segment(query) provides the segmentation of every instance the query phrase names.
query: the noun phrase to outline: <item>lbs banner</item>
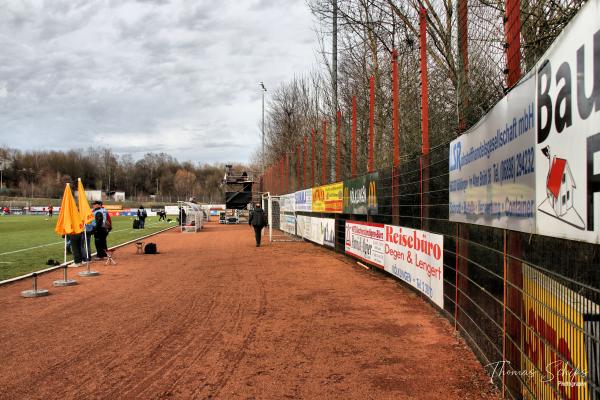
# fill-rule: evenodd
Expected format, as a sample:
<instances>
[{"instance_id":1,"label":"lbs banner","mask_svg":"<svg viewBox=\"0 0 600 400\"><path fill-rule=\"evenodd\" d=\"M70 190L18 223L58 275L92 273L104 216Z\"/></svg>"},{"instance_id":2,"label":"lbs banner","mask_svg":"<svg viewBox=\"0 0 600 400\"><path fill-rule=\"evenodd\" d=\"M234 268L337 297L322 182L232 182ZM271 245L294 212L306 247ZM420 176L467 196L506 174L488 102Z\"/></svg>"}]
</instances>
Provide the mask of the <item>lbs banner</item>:
<instances>
[{"instance_id":1,"label":"lbs banner","mask_svg":"<svg viewBox=\"0 0 600 400\"><path fill-rule=\"evenodd\" d=\"M444 305L443 288L443 236L419 230L389 225L385 225L384 266L385 270L403 280L423 293L442 309Z\"/></svg>"},{"instance_id":2,"label":"lbs banner","mask_svg":"<svg viewBox=\"0 0 600 400\"><path fill-rule=\"evenodd\" d=\"M347 221L345 231L345 252L380 267L384 268L384 238L385 228L383 224L349 221Z\"/></svg>"},{"instance_id":3,"label":"lbs banner","mask_svg":"<svg viewBox=\"0 0 600 400\"><path fill-rule=\"evenodd\" d=\"M535 178L534 171L535 113L534 102L535 76L530 74L492 109L470 132L453 141L450 146L449 165L450 176L449 189L449 216L452 221L471 223L511 229L531 233L535 228Z\"/></svg>"},{"instance_id":4,"label":"lbs banner","mask_svg":"<svg viewBox=\"0 0 600 400\"><path fill-rule=\"evenodd\" d=\"M378 173L373 173L353 179L344 181L343 212L347 214L360 214L364 215L368 214L373 215L378 213L378 202L377 189Z\"/></svg>"},{"instance_id":5,"label":"lbs banner","mask_svg":"<svg viewBox=\"0 0 600 400\"><path fill-rule=\"evenodd\" d=\"M314 212L337 213L342 213L343 197L343 182L339 182L333 184L321 186L312 189L312 211Z\"/></svg>"}]
</instances>

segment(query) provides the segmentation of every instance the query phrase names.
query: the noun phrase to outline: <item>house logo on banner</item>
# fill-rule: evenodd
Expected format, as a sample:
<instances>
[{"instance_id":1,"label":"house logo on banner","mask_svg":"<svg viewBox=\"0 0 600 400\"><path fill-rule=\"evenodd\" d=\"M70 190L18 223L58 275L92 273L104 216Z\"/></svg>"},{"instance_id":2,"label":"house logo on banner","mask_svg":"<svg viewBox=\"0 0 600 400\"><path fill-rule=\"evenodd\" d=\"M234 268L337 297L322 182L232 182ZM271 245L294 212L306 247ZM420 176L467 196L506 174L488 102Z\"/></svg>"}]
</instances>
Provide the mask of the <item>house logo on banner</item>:
<instances>
[{"instance_id":1,"label":"house logo on banner","mask_svg":"<svg viewBox=\"0 0 600 400\"><path fill-rule=\"evenodd\" d=\"M538 210L570 225L581 230L585 229L585 224L580 214L573 206L574 200L574 190L576 187L572 173L567 160L555 157L551 158L550 149L548 146L542 149L542 152L549 161L548 172L546 182L546 188L547 198L539 205Z\"/></svg>"},{"instance_id":2,"label":"house logo on banner","mask_svg":"<svg viewBox=\"0 0 600 400\"><path fill-rule=\"evenodd\" d=\"M600 1L596 0L585 4L538 63L535 70L537 79L536 92L537 133L536 150L536 193L537 201L536 226L539 234L598 243L600 238L600 26Z\"/></svg>"}]
</instances>

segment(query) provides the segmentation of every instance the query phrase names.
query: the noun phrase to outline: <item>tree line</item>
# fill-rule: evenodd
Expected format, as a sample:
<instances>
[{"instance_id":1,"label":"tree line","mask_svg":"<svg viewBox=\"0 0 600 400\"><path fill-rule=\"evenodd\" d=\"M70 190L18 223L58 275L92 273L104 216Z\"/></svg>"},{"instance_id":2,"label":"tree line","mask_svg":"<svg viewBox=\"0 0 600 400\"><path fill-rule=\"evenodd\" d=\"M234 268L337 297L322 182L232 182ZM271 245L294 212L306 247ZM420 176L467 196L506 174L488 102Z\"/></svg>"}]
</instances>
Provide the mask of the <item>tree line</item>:
<instances>
[{"instance_id":1,"label":"tree line","mask_svg":"<svg viewBox=\"0 0 600 400\"><path fill-rule=\"evenodd\" d=\"M294 159L307 138L309 160L312 134L315 130L317 177L321 176L321 166L323 135L328 143L328 175L333 176L332 162L335 158L337 112L341 110L341 158L343 175L348 176L350 169L350 154L351 111L356 97L357 122L358 174L367 170L370 94L370 77L374 78L375 116L375 168L390 166L393 155L392 108L392 49L397 51L399 86L399 132L402 157L414 158L420 154L421 142L420 11L424 7L426 15L429 116L429 136L432 147L448 142L477 122L508 90L506 76L505 29L506 13L504 0L308 0L308 5L317 21L317 33L320 45L320 56L312 71L304 71L267 94L265 128L266 148L264 158L257 152L254 159L263 159L264 165L271 165L287 154ZM585 2L581 0L528 0L517 2L521 29L521 71L529 70ZM460 31L458 15L465 11L466 19Z\"/></svg>"},{"instance_id":2,"label":"tree line","mask_svg":"<svg viewBox=\"0 0 600 400\"><path fill-rule=\"evenodd\" d=\"M77 183L77 178L81 178L86 189L102 190L106 192L125 191L127 199L145 201L151 198L161 201L186 200L193 197L199 202L220 203L224 202L224 190L221 186L225 169L224 164L195 164L189 161L181 162L167 153L148 153L136 161L130 154L118 155L109 148L61 151L23 151L6 147L0 147L0 162L3 162L1 195L28 197L58 198L62 195L66 182ZM245 169L241 164L233 168Z\"/></svg>"}]
</instances>

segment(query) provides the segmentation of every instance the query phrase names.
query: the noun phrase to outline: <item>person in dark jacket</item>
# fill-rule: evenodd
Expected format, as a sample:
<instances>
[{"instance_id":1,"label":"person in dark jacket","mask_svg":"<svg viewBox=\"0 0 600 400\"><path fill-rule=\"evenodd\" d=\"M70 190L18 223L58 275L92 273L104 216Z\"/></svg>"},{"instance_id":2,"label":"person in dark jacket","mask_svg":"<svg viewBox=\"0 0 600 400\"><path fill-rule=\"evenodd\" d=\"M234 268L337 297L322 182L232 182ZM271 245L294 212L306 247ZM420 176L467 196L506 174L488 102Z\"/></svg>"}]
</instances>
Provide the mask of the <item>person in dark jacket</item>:
<instances>
[{"instance_id":1,"label":"person in dark jacket","mask_svg":"<svg viewBox=\"0 0 600 400\"><path fill-rule=\"evenodd\" d=\"M94 237L95 246L97 251L97 256L96 260L104 260L107 256L106 250L108 249L107 242L107 237L112 226L108 212L104 209L101 201L94 201L92 212L94 216L94 220L92 222L92 226Z\"/></svg>"},{"instance_id":2,"label":"person in dark jacket","mask_svg":"<svg viewBox=\"0 0 600 400\"><path fill-rule=\"evenodd\" d=\"M254 208L250 213L249 220L249 225L253 226L255 233L256 247L260 247L262 229L267 225L266 217L262 208L261 207L260 203L257 203Z\"/></svg>"},{"instance_id":3,"label":"person in dark jacket","mask_svg":"<svg viewBox=\"0 0 600 400\"><path fill-rule=\"evenodd\" d=\"M145 227L145 221L147 217L147 213L142 204L137 211L137 215L139 222L140 220L139 225L140 229L144 229Z\"/></svg>"},{"instance_id":4,"label":"person in dark jacket","mask_svg":"<svg viewBox=\"0 0 600 400\"><path fill-rule=\"evenodd\" d=\"M179 209L179 224L182 225L186 225L186 213L184 208L180 206Z\"/></svg>"}]
</instances>

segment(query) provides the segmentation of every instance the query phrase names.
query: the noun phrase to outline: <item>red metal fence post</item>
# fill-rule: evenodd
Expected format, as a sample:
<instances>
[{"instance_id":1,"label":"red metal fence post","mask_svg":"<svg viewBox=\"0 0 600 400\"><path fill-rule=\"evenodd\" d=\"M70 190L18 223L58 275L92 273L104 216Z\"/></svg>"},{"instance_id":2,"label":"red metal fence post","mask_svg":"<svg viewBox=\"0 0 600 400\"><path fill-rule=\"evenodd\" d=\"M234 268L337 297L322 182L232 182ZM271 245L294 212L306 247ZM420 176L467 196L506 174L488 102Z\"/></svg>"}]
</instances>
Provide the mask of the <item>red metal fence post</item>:
<instances>
[{"instance_id":1,"label":"red metal fence post","mask_svg":"<svg viewBox=\"0 0 600 400\"><path fill-rule=\"evenodd\" d=\"M369 134L368 157L368 173L374 172L374 125L375 91L375 77L371 76L369 79L370 89L370 99L369 122Z\"/></svg>"},{"instance_id":2,"label":"red metal fence post","mask_svg":"<svg viewBox=\"0 0 600 400\"><path fill-rule=\"evenodd\" d=\"M303 163L303 188L307 188L307 178L306 174L307 166L307 137L308 136L304 135L303 142L304 146Z\"/></svg>"},{"instance_id":3,"label":"red metal fence post","mask_svg":"<svg viewBox=\"0 0 600 400\"><path fill-rule=\"evenodd\" d=\"M311 177L311 187L315 187L315 169L316 165L315 152L315 137L316 133L314 129L312 131L312 156Z\"/></svg>"},{"instance_id":4,"label":"red metal fence post","mask_svg":"<svg viewBox=\"0 0 600 400\"><path fill-rule=\"evenodd\" d=\"M283 156L279 161L279 165L280 175L278 178L279 185L278 186L278 193L276 194L280 194L283 192L284 176L284 165L283 160L284 162Z\"/></svg>"},{"instance_id":5,"label":"red metal fence post","mask_svg":"<svg viewBox=\"0 0 600 400\"><path fill-rule=\"evenodd\" d=\"M295 191L299 190L300 186L301 174L300 164L301 152L301 146L299 145L297 146L296 159L296 174Z\"/></svg>"},{"instance_id":6,"label":"red metal fence post","mask_svg":"<svg viewBox=\"0 0 600 400\"><path fill-rule=\"evenodd\" d=\"M397 52L395 48L392 52L392 73L393 107L392 114L393 136L393 145L394 149L393 160L393 166L398 167L400 163L399 131L399 118L398 113L399 109L398 88L398 73Z\"/></svg>"},{"instance_id":7,"label":"red metal fence post","mask_svg":"<svg viewBox=\"0 0 600 400\"><path fill-rule=\"evenodd\" d=\"M292 169L293 164L292 161L292 153L288 153L287 155L286 153L286 173L287 171L286 178L286 184L287 182L286 189L286 194L290 192L292 185L293 176Z\"/></svg>"},{"instance_id":8,"label":"red metal fence post","mask_svg":"<svg viewBox=\"0 0 600 400\"><path fill-rule=\"evenodd\" d=\"M352 121L351 144L351 172L353 179L357 174L357 147L356 140L357 140L356 136L357 132L357 107L356 100L357 102L356 96L352 96Z\"/></svg>"},{"instance_id":9,"label":"red metal fence post","mask_svg":"<svg viewBox=\"0 0 600 400\"><path fill-rule=\"evenodd\" d=\"M506 240L508 247L506 254L508 271L507 276L512 283L506 290L506 299L505 304L511 311L506 317L506 326L504 332L503 343L505 343L505 358L511 363L511 367L517 370L521 370L519 348L513 343L520 343L522 332L521 324L524 319L522 305L522 264L519 260L523 253L521 234L515 231L508 231ZM521 34L520 9L520 0L506 0L505 7L506 11L505 22L506 59L507 87L509 88L515 85L521 77L521 47L520 38ZM508 386L517 392L521 390L520 380L509 377L503 380L503 394ZM506 341L506 335L511 335L511 341Z\"/></svg>"},{"instance_id":10,"label":"red metal fence post","mask_svg":"<svg viewBox=\"0 0 600 400\"><path fill-rule=\"evenodd\" d=\"M398 113L399 109L398 88L398 73L397 52L395 48L392 52L392 89L393 107L392 114L393 136L393 151L392 186L392 223L399 226L399 208L398 204L399 188L399 176L400 156L399 133L399 118Z\"/></svg>"},{"instance_id":11,"label":"red metal fence post","mask_svg":"<svg viewBox=\"0 0 600 400\"><path fill-rule=\"evenodd\" d=\"M520 0L506 0L505 6L506 10L505 23L506 50L507 76L507 85L510 89L520 79L521 75L520 60L521 56L520 51L520 30L521 26L520 19Z\"/></svg>"},{"instance_id":12,"label":"red metal fence post","mask_svg":"<svg viewBox=\"0 0 600 400\"><path fill-rule=\"evenodd\" d=\"M337 121L336 144L336 181L339 182L341 175L341 132L342 114L340 110L337 110Z\"/></svg>"},{"instance_id":13,"label":"red metal fence post","mask_svg":"<svg viewBox=\"0 0 600 400\"><path fill-rule=\"evenodd\" d=\"M323 144L322 167L322 180L321 184L323 185L328 183L327 175L327 165L328 167L327 158L327 121L323 120L322 126L323 134Z\"/></svg>"},{"instance_id":14,"label":"red metal fence post","mask_svg":"<svg viewBox=\"0 0 600 400\"><path fill-rule=\"evenodd\" d=\"M422 5L420 8L420 57L421 91L421 114L422 136L422 154L425 155L429 153L428 107L428 82L427 59L427 52L426 31L427 27L426 16L426 10Z\"/></svg>"},{"instance_id":15,"label":"red metal fence post","mask_svg":"<svg viewBox=\"0 0 600 400\"><path fill-rule=\"evenodd\" d=\"M458 76L459 80L458 97L459 104L458 111L458 127L461 134L466 128L466 111L468 108L468 95L467 91L468 73L468 11L467 0L458 0L458 34L459 56L459 72Z\"/></svg>"},{"instance_id":16,"label":"red metal fence post","mask_svg":"<svg viewBox=\"0 0 600 400\"><path fill-rule=\"evenodd\" d=\"M422 229L426 229L426 224L428 220L428 205L427 194L429 191L429 131L428 126L429 122L428 117L428 83L427 60L427 44L426 35L427 30L426 11L422 5L420 8L420 50L421 96L421 119L422 133L421 182L421 225Z\"/></svg>"}]
</instances>

